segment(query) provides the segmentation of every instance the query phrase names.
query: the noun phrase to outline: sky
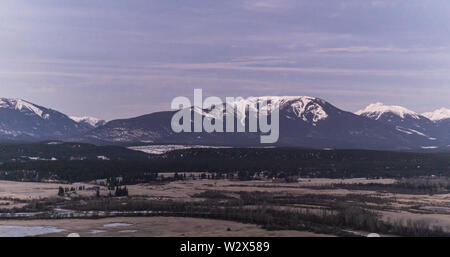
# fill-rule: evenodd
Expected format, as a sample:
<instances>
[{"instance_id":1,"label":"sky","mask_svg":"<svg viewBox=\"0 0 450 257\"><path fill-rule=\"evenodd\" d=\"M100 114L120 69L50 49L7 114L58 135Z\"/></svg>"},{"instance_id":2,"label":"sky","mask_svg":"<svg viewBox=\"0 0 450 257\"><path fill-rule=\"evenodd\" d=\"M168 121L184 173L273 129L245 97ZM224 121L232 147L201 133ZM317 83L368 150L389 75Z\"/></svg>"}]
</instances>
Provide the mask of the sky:
<instances>
[{"instance_id":1,"label":"sky","mask_svg":"<svg viewBox=\"0 0 450 257\"><path fill-rule=\"evenodd\" d=\"M401 105L420 113L450 106L450 2L446 0L341 0L231 0L223 1L201 0L41 0L3 0L0 10L0 97L19 98L72 115L87 115L106 119L127 118L162 110L169 110L172 99L178 96L193 97L193 88L202 88L205 96L220 96L306 95L322 98L342 109L354 112L373 102Z\"/></svg>"}]
</instances>

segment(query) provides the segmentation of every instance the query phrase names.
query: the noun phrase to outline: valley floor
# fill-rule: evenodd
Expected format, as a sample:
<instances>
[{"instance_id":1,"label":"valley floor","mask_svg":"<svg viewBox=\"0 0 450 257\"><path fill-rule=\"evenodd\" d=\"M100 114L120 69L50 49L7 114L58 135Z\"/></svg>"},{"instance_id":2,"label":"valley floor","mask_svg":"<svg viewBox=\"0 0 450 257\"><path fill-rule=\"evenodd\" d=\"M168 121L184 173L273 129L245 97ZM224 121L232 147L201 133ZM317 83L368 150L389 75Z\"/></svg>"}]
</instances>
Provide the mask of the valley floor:
<instances>
[{"instance_id":1,"label":"valley floor","mask_svg":"<svg viewBox=\"0 0 450 257\"><path fill-rule=\"evenodd\" d=\"M282 231L268 231L256 225L228 221L194 218L166 217L118 217L114 218L94 219L72 219L50 220L7 220L0 221L0 232L3 227L47 228L47 231L42 230L43 235L36 235L34 236L57 237L65 237L71 233L77 233L82 237L313 237L326 236L309 232L284 230ZM49 228L62 231L54 233Z\"/></svg>"},{"instance_id":2,"label":"valley floor","mask_svg":"<svg viewBox=\"0 0 450 257\"><path fill-rule=\"evenodd\" d=\"M239 201L244 198L246 202L238 208L249 211L261 208L265 211L273 209L278 212L312 214L333 213L340 205L368 210L378 215L384 223L424 228L438 228L448 235L450 231L450 194L446 193L431 194L416 192L403 192L394 186L397 181L390 179L369 180L365 179L306 179L293 183L262 181L204 180L198 179L158 184L143 184L127 186L129 191L129 198L112 198L118 206L138 206L133 201L174 204L211 202L220 206L228 201ZM25 235L46 236L66 236L70 233L79 233L82 237L101 236L147 236L151 237L170 236L272 236L280 237L289 236L301 237L322 236L324 234L335 235L310 229L268 228L257 223L225 220L215 217L211 219L193 216L189 218L169 215L150 215L153 217L116 217L125 215L117 213L95 219L42 219L41 216L21 218L13 216L8 219L0 219L0 236L8 236L12 228L37 228L45 232ZM80 186L48 183L33 183L0 181L0 207L2 215L17 215L26 207L40 202L51 203L40 212L70 211L73 206L75 211L89 211L90 201L97 208L97 202L106 201L111 204L106 196L109 190L100 186L101 201L94 197L95 192L87 190L72 193L64 197L57 197L59 187ZM264 204L254 203L247 199L251 197L258 199L264 197L268 199ZM30 213L38 213L38 205ZM362 235L375 231L363 230ZM88 188L94 185L87 183L83 186ZM344 228L352 231L356 229Z\"/></svg>"}]
</instances>

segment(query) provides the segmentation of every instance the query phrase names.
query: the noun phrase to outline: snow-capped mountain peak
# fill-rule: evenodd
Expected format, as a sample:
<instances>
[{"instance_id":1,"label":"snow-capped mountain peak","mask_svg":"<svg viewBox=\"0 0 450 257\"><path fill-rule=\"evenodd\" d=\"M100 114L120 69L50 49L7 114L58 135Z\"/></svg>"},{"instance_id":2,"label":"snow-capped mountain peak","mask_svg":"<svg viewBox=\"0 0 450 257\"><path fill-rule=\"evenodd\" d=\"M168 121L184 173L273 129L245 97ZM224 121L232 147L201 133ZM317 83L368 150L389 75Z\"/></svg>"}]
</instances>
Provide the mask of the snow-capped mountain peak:
<instances>
[{"instance_id":1,"label":"snow-capped mountain peak","mask_svg":"<svg viewBox=\"0 0 450 257\"><path fill-rule=\"evenodd\" d=\"M74 121L78 123L84 123L89 125L93 127L97 127L105 124L105 121L97 118L87 116L79 117L74 116L70 116L70 118Z\"/></svg>"},{"instance_id":2,"label":"snow-capped mountain peak","mask_svg":"<svg viewBox=\"0 0 450 257\"><path fill-rule=\"evenodd\" d=\"M432 112L428 112L421 114L424 116L433 121L438 121L448 119L450 119L450 109L446 108L441 108Z\"/></svg>"},{"instance_id":3,"label":"snow-capped mountain peak","mask_svg":"<svg viewBox=\"0 0 450 257\"><path fill-rule=\"evenodd\" d=\"M364 109L361 110L354 113L361 116L365 116L373 119L378 120L385 114L393 114L400 117L402 119L407 118L405 117L410 117L414 119L420 119L420 115L415 112L408 109L404 107L392 105L393 106L386 105L382 103L378 102L379 103L371 104Z\"/></svg>"},{"instance_id":4,"label":"snow-capped mountain peak","mask_svg":"<svg viewBox=\"0 0 450 257\"><path fill-rule=\"evenodd\" d=\"M16 99L0 98L0 108L5 108L17 110L23 112L29 111L30 112L37 115L42 118L44 119L48 119L50 115L46 114L44 116L44 110L43 110L39 107L29 102L25 101L21 99Z\"/></svg>"},{"instance_id":5,"label":"snow-capped mountain peak","mask_svg":"<svg viewBox=\"0 0 450 257\"><path fill-rule=\"evenodd\" d=\"M279 97L280 105L280 109L284 109L287 108L291 110L295 116L302 119L307 122L310 118L314 124L329 117L323 106L326 102L318 98L311 97L307 96L300 96L298 97Z\"/></svg>"},{"instance_id":6,"label":"snow-capped mountain peak","mask_svg":"<svg viewBox=\"0 0 450 257\"><path fill-rule=\"evenodd\" d=\"M66 115L57 111L20 99L10 98L0 98L0 140L6 141L11 140L34 141L51 139L54 140L58 140L67 136L78 135L92 129L92 127L86 126L81 126L73 121Z\"/></svg>"},{"instance_id":7,"label":"snow-capped mountain peak","mask_svg":"<svg viewBox=\"0 0 450 257\"><path fill-rule=\"evenodd\" d=\"M286 111L287 115L287 118L292 119L300 118L306 122L310 122L314 124L329 117L323 106L327 103L324 100L317 98L306 96L262 96L260 97L252 97L237 99L233 103L236 108L237 115L241 122L245 122L245 110L251 110L256 114L258 109L263 112L271 109L274 101L278 101L280 111ZM193 107L195 111L205 116L213 118L217 118L220 113L224 112L224 106L216 107L211 110L201 110L197 107ZM267 105L259 105L264 101L269 101Z\"/></svg>"}]
</instances>

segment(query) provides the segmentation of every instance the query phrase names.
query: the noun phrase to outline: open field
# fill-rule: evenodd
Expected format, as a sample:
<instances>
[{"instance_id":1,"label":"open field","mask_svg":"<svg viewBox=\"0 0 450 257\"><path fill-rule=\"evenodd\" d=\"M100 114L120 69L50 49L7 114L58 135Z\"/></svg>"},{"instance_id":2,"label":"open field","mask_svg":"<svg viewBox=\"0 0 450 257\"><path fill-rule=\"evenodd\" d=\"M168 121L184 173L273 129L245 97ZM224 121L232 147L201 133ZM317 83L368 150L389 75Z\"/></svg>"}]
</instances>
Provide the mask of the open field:
<instances>
[{"instance_id":1,"label":"open field","mask_svg":"<svg viewBox=\"0 0 450 257\"><path fill-rule=\"evenodd\" d=\"M55 192L57 193L60 186L64 188L69 187L78 187L79 185L83 185L88 188L93 185L85 183L81 184L70 184L50 183L28 182L22 182L8 181L0 180L0 198L14 198L26 200L38 199L42 198L55 197ZM80 191L76 193L86 196L94 194L93 192L85 191Z\"/></svg>"},{"instance_id":2,"label":"open field","mask_svg":"<svg viewBox=\"0 0 450 257\"><path fill-rule=\"evenodd\" d=\"M217 181L201 180L187 181L189 182L180 181L162 185L135 185L129 187L130 195L139 196L146 196L150 198L161 199L170 199L184 201L198 201L199 199L192 196L198 193L210 190L231 192L265 192L289 194L293 196L316 195L342 196L349 195L364 195L380 197L382 199L395 201L386 205L378 204L381 209L386 209L380 212L384 220L395 221L402 221L406 222L408 219L416 221L426 221L433 225L442 227L446 231L450 232L450 194L437 194L433 195L413 194L402 194L371 190L353 190L337 188L338 189L322 189L323 187L332 186L338 184L368 184L373 183L389 185L396 182L392 179L366 180L368 179L309 179L298 183L279 183L260 181L231 181L221 180Z\"/></svg>"},{"instance_id":3,"label":"open field","mask_svg":"<svg viewBox=\"0 0 450 257\"><path fill-rule=\"evenodd\" d=\"M207 236L226 237L245 237L249 236L256 237L316 237L324 235L300 231L268 231L256 225L235 222L206 219L171 217L122 217L118 218L90 219L38 220L14 220L0 221L0 231L2 226L53 227L64 231L46 234L40 236L64 237L71 233L78 233L83 237L167 237L203 237Z\"/></svg>"},{"instance_id":4,"label":"open field","mask_svg":"<svg viewBox=\"0 0 450 257\"><path fill-rule=\"evenodd\" d=\"M297 183L283 183L261 180L247 181L213 180L199 180L177 181L162 185L153 185L145 184L128 186L131 196L149 196L158 198L179 199L184 201L195 200L191 196L197 193L209 190L244 191L253 192L253 191L276 192L287 192L297 194L319 193L332 194L348 194L350 190L335 190L323 189L311 190L311 187L318 186L326 186L343 183L349 184L358 183L374 183L391 184L396 181L392 179L381 179L377 180L373 179L369 180L363 179L327 179L318 178L314 179L310 179ZM364 191L355 191L352 193L372 193Z\"/></svg>"},{"instance_id":5,"label":"open field","mask_svg":"<svg viewBox=\"0 0 450 257\"><path fill-rule=\"evenodd\" d=\"M25 212L39 213L40 210L50 213L65 213L64 219L44 219L40 216L27 216L26 220L9 219L0 221L0 226L21 226L40 227L51 226L64 231L48 234L52 236L63 236L70 232L76 232L84 236L312 236L340 234L339 230L329 229L334 226L326 220L349 210L355 209L368 212L363 217L378 216L383 223L398 226L408 226L431 229L439 228L444 233L450 233L450 193L424 194L420 190L407 193L398 190L399 181L392 179L303 179L298 182L290 183L267 180L248 181L199 179L147 184L127 185L129 196L110 198L106 187L100 187L100 198L95 196L95 191L86 190L67 193L64 197L57 197L59 187L75 187L80 185L25 182L0 181L0 208L3 214L13 212L12 207L25 208ZM259 213L276 211L275 215L301 215L296 218L289 216L293 223L297 218L300 225L304 219L315 221L304 228L294 225L270 225L262 221L247 222L247 218L240 217L230 218L218 213L211 216L204 214L210 208L215 211L219 208L239 208L240 212ZM358 231L364 234L375 232L368 229L358 229L350 223L342 227L343 231ZM106 214L100 219L86 215L86 211L104 211L116 211ZM110 223L120 223L131 224L124 227L102 227ZM86 219L68 219L82 213ZM325 221L327 229L315 226ZM189 213L181 214L185 208L190 209ZM85 183L85 187L91 187L95 184ZM313 216L323 217L318 222ZM146 212L158 210L161 214ZM152 217L137 217L146 214ZM356 217L361 214L349 214Z\"/></svg>"}]
</instances>

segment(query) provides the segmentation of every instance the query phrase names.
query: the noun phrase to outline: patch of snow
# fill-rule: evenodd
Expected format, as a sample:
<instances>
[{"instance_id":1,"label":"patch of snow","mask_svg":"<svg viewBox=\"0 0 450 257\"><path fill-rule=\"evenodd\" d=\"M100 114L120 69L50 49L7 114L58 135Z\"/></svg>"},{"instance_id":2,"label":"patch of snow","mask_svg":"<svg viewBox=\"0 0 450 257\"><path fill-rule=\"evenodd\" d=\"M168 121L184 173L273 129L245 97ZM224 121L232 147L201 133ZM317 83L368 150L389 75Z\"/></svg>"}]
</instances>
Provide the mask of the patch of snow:
<instances>
[{"instance_id":1,"label":"patch of snow","mask_svg":"<svg viewBox=\"0 0 450 257\"><path fill-rule=\"evenodd\" d=\"M425 149L436 149L439 147L437 146L423 146L420 148Z\"/></svg>"},{"instance_id":2,"label":"patch of snow","mask_svg":"<svg viewBox=\"0 0 450 257\"><path fill-rule=\"evenodd\" d=\"M406 134L411 135L416 134L421 136L426 137L431 140L437 140L434 138L430 137L427 135L416 130L412 129L405 128L397 126L396 128L397 130Z\"/></svg>"},{"instance_id":3,"label":"patch of snow","mask_svg":"<svg viewBox=\"0 0 450 257\"><path fill-rule=\"evenodd\" d=\"M28 157L24 156L24 157L30 159L28 160L37 161L57 161L57 158L53 157L49 159L40 157Z\"/></svg>"},{"instance_id":4,"label":"patch of snow","mask_svg":"<svg viewBox=\"0 0 450 257\"><path fill-rule=\"evenodd\" d=\"M130 226L133 224L123 223L110 223L108 224L104 224L103 227L125 227Z\"/></svg>"},{"instance_id":5,"label":"patch of snow","mask_svg":"<svg viewBox=\"0 0 450 257\"><path fill-rule=\"evenodd\" d=\"M432 112L428 112L421 114L424 116L433 121L438 121L446 119L450 119L450 109L446 108L440 108L442 109L438 109Z\"/></svg>"},{"instance_id":6,"label":"patch of snow","mask_svg":"<svg viewBox=\"0 0 450 257\"><path fill-rule=\"evenodd\" d=\"M16 102L15 108L18 110L23 110L21 109L25 108L33 112L38 115L38 116L43 117L43 111L37 107L32 104L25 101L18 99Z\"/></svg>"},{"instance_id":7,"label":"patch of snow","mask_svg":"<svg viewBox=\"0 0 450 257\"><path fill-rule=\"evenodd\" d=\"M50 116L46 113L43 117L43 110L31 103L20 99L11 99L1 98L0 101L0 108L9 108L21 111L26 110L30 111L35 114L42 118L47 119L49 119Z\"/></svg>"},{"instance_id":8,"label":"patch of snow","mask_svg":"<svg viewBox=\"0 0 450 257\"><path fill-rule=\"evenodd\" d=\"M193 145L149 145L145 146L137 146L127 147L132 150L144 152L148 154L152 154L159 155L164 154L168 152L176 150L180 150L196 148L209 148L216 149L225 148L229 148L231 147L213 146Z\"/></svg>"},{"instance_id":9,"label":"patch of snow","mask_svg":"<svg viewBox=\"0 0 450 257\"><path fill-rule=\"evenodd\" d=\"M406 134L410 135L414 134L413 133L407 130L400 127L396 127L397 130Z\"/></svg>"},{"instance_id":10,"label":"patch of snow","mask_svg":"<svg viewBox=\"0 0 450 257\"><path fill-rule=\"evenodd\" d=\"M364 109L356 112L355 114L365 116L376 120L380 119L383 114L388 113L392 113L402 118L403 119L408 116L413 118L416 119L420 119L420 115L415 112L403 107L399 106L393 106L385 105L382 103L376 103L368 106Z\"/></svg>"},{"instance_id":11,"label":"patch of snow","mask_svg":"<svg viewBox=\"0 0 450 257\"><path fill-rule=\"evenodd\" d=\"M50 142L46 144L50 145L58 145L63 143L61 142Z\"/></svg>"},{"instance_id":12,"label":"patch of snow","mask_svg":"<svg viewBox=\"0 0 450 257\"><path fill-rule=\"evenodd\" d=\"M418 131L413 129L408 129L411 131L416 134L421 136L428 137L428 136Z\"/></svg>"},{"instance_id":13,"label":"patch of snow","mask_svg":"<svg viewBox=\"0 0 450 257\"><path fill-rule=\"evenodd\" d=\"M103 233L107 232L104 230L92 230L88 233L92 234L96 234Z\"/></svg>"},{"instance_id":14,"label":"patch of snow","mask_svg":"<svg viewBox=\"0 0 450 257\"><path fill-rule=\"evenodd\" d=\"M297 117L301 118L305 121L307 122L308 120L306 114L310 113L313 114L313 123L316 123L321 120L328 118L328 115L320 105L314 102L315 98L305 97L304 97L300 99L302 100L297 100L291 104L293 110Z\"/></svg>"},{"instance_id":15,"label":"patch of snow","mask_svg":"<svg viewBox=\"0 0 450 257\"><path fill-rule=\"evenodd\" d=\"M119 233L135 233L138 231L136 230L123 230L119 231Z\"/></svg>"},{"instance_id":16,"label":"patch of snow","mask_svg":"<svg viewBox=\"0 0 450 257\"><path fill-rule=\"evenodd\" d=\"M96 127L100 124L104 123L104 120L99 119L97 118L86 116L82 117L70 116L71 119L78 123L83 123L83 122L88 124L94 127Z\"/></svg>"}]
</instances>

